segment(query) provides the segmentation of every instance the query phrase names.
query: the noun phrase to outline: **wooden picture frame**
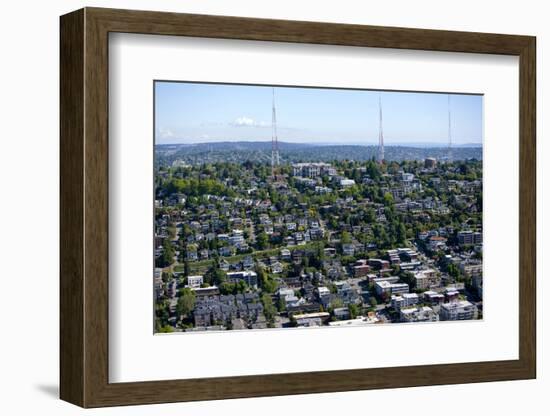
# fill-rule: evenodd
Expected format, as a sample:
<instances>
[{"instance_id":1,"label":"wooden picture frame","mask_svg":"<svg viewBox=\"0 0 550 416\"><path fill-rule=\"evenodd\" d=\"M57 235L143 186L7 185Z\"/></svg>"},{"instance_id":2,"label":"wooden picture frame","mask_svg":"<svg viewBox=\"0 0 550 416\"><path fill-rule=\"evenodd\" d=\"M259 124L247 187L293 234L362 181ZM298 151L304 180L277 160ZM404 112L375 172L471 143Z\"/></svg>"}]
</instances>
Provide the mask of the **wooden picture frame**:
<instances>
[{"instance_id":1,"label":"wooden picture frame","mask_svg":"<svg viewBox=\"0 0 550 416\"><path fill-rule=\"evenodd\" d=\"M83 407L94 407L328 392L536 378L536 279L535 268L536 239L535 62L535 37L525 36L443 31L230 17L92 8L85 8L60 17L60 63L61 67L60 120L61 163L60 170L60 236L60 395L62 399ZM519 359L515 360L315 372L126 383L109 383L108 374L108 111L108 36L110 32L305 43L489 54L515 55L519 57L520 180L519 325Z\"/></svg>"}]
</instances>

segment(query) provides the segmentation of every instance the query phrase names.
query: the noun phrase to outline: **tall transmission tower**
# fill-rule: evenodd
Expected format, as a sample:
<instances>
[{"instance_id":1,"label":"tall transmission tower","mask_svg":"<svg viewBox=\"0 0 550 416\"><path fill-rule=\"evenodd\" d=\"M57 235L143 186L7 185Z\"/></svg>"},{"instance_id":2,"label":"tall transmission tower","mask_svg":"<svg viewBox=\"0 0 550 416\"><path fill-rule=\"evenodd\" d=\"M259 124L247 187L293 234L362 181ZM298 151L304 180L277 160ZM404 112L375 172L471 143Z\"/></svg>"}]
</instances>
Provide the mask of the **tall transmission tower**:
<instances>
[{"instance_id":1,"label":"tall transmission tower","mask_svg":"<svg viewBox=\"0 0 550 416\"><path fill-rule=\"evenodd\" d=\"M378 161L380 164L384 163L385 156L384 153L384 146L383 125L383 119L382 108L381 95L379 95L379 140L378 157Z\"/></svg>"},{"instance_id":2,"label":"tall transmission tower","mask_svg":"<svg viewBox=\"0 0 550 416\"><path fill-rule=\"evenodd\" d=\"M448 139L447 158L449 163L452 159L452 144L451 123L451 96L452 95L448 94Z\"/></svg>"},{"instance_id":3,"label":"tall transmission tower","mask_svg":"<svg viewBox=\"0 0 550 416\"><path fill-rule=\"evenodd\" d=\"M272 153L271 158L272 176L275 177L275 173L276 167L278 167L280 162L279 157L279 152L277 132L276 112L275 101L275 91L272 87Z\"/></svg>"}]
</instances>

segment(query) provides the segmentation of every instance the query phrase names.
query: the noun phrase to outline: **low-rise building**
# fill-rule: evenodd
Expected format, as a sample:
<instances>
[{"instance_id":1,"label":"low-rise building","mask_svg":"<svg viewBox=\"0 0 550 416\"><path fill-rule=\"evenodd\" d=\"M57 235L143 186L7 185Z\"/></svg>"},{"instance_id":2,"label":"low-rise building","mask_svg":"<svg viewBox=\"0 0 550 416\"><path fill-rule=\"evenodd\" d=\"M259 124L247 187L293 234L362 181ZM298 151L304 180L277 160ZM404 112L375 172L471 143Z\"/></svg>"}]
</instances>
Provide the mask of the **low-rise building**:
<instances>
[{"instance_id":1,"label":"low-rise building","mask_svg":"<svg viewBox=\"0 0 550 416\"><path fill-rule=\"evenodd\" d=\"M355 181L353 179L349 179L345 178L340 180L340 186L344 187L350 187L354 185L355 185Z\"/></svg>"},{"instance_id":2,"label":"low-rise building","mask_svg":"<svg viewBox=\"0 0 550 416\"><path fill-rule=\"evenodd\" d=\"M309 327L322 326L324 322L328 320L331 315L327 312L318 312L316 313L298 314L292 316L295 320L298 327Z\"/></svg>"},{"instance_id":3,"label":"low-rise building","mask_svg":"<svg viewBox=\"0 0 550 416\"><path fill-rule=\"evenodd\" d=\"M246 256L242 261L242 267L245 269L249 269L253 268L255 264L253 258L250 256Z\"/></svg>"},{"instance_id":4,"label":"low-rise building","mask_svg":"<svg viewBox=\"0 0 550 416\"><path fill-rule=\"evenodd\" d=\"M441 304L440 315L441 320L468 320L475 319L477 315L477 308L471 302L464 300Z\"/></svg>"},{"instance_id":5,"label":"low-rise building","mask_svg":"<svg viewBox=\"0 0 550 416\"><path fill-rule=\"evenodd\" d=\"M402 307L406 306L404 298L401 296L392 295L391 298L391 306L394 310L399 311Z\"/></svg>"},{"instance_id":6,"label":"low-rise building","mask_svg":"<svg viewBox=\"0 0 550 416\"><path fill-rule=\"evenodd\" d=\"M294 290L290 288L280 288L277 293L279 298L283 300L286 308L294 308L299 306L305 302L305 300L296 296Z\"/></svg>"},{"instance_id":7,"label":"low-rise building","mask_svg":"<svg viewBox=\"0 0 550 416\"><path fill-rule=\"evenodd\" d=\"M410 248L398 248L397 251L400 257L403 261L412 262L416 262L418 259L418 252Z\"/></svg>"},{"instance_id":8,"label":"low-rise building","mask_svg":"<svg viewBox=\"0 0 550 416\"><path fill-rule=\"evenodd\" d=\"M289 249L284 248L282 249L281 250L281 259L287 261L291 259L291 253Z\"/></svg>"},{"instance_id":9,"label":"low-rise building","mask_svg":"<svg viewBox=\"0 0 550 416\"><path fill-rule=\"evenodd\" d=\"M404 293L401 295L405 301L406 306L417 305L415 304L419 303L419 298L418 294L414 293Z\"/></svg>"},{"instance_id":10,"label":"low-rise building","mask_svg":"<svg viewBox=\"0 0 550 416\"><path fill-rule=\"evenodd\" d=\"M350 312L348 308L346 307L342 307L340 308L336 308L333 310L333 314L336 319L339 320L346 320L350 318Z\"/></svg>"},{"instance_id":11,"label":"low-rise building","mask_svg":"<svg viewBox=\"0 0 550 416\"><path fill-rule=\"evenodd\" d=\"M342 247L342 251L345 256L353 256L355 252L355 246L352 244L343 244Z\"/></svg>"},{"instance_id":12,"label":"low-rise building","mask_svg":"<svg viewBox=\"0 0 550 416\"><path fill-rule=\"evenodd\" d=\"M428 269L426 270L422 270L414 273L414 281L416 289L427 289L435 286L439 286L441 282L441 279L436 270L432 269Z\"/></svg>"},{"instance_id":13,"label":"low-rise building","mask_svg":"<svg viewBox=\"0 0 550 416\"><path fill-rule=\"evenodd\" d=\"M466 260L468 261L464 261L459 264L459 268L463 274L469 277L477 276L483 273L483 268L482 261L478 260Z\"/></svg>"},{"instance_id":14,"label":"low-rise building","mask_svg":"<svg viewBox=\"0 0 550 416\"><path fill-rule=\"evenodd\" d=\"M199 288L204 282L203 276L201 275L194 275L192 276L188 276L187 279L187 286L191 288Z\"/></svg>"},{"instance_id":15,"label":"low-rise building","mask_svg":"<svg viewBox=\"0 0 550 416\"><path fill-rule=\"evenodd\" d=\"M482 244L483 240L482 233L480 232L475 232L471 230L462 230L464 231L459 231L457 234L457 238L460 245L469 245Z\"/></svg>"},{"instance_id":16,"label":"low-rise building","mask_svg":"<svg viewBox=\"0 0 550 416\"><path fill-rule=\"evenodd\" d=\"M190 261L197 261L198 259L198 254L196 250L188 250L186 254L187 259Z\"/></svg>"},{"instance_id":17,"label":"low-rise building","mask_svg":"<svg viewBox=\"0 0 550 416\"><path fill-rule=\"evenodd\" d=\"M374 259L369 259L368 262L369 266L376 270L385 270L389 269L389 265L390 265L389 261L380 259L372 258Z\"/></svg>"},{"instance_id":18,"label":"low-rise building","mask_svg":"<svg viewBox=\"0 0 550 416\"><path fill-rule=\"evenodd\" d=\"M281 262L277 261L273 263L272 263L270 267L271 267L271 272L274 274L279 274L283 272L283 265Z\"/></svg>"},{"instance_id":19,"label":"low-rise building","mask_svg":"<svg viewBox=\"0 0 550 416\"><path fill-rule=\"evenodd\" d=\"M388 296L394 294L398 294L405 293L409 292L409 288L408 284L404 283L391 283L385 280L380 281L375 281L375 287L376 293L380 296Z\"/></svg>"},{"instance_id":20,"label":"low-rise building","mask_svg":"<svg viewBox=\"0 0 550 416\"><path fill-rule=\"evenodd\" d=\"M387 250L387 255L391 264L394 265L399 265L401 260L397 249L393 249L391 250Z\"/></svg>"},{"instance_id":21,"label":"low-rise building","mask_svg":"<svg viewBox=\"0 0 550 416\"><path fill-rule=\"evenodd\" d=\"M362 277L367 276L370 271L370 267L367 263L367 260L363 259L356 261L352 268L354 277Z\"/></svg>"},{"instance_id":22,"label":"low-rise building","mask_svg":"<svg viewBox=\"0 0 550 416\"><path fill-rule=\"evenodd\" d=\"M354 319L350 319L346 320L329 322L329 326L339 327L348 326L360 326L374 324L379 323L380 319L376 315L374 312L369 312L369 316L359 316Z\"/></svg>"},{"instance_id":23,"label":"low-rise building","mask_svg":"<svg viewBox=\"0 0 550 416\"><path fill-rule=\"evenodd\" d=\"M355 304L360 303L360 297L357 291L351 287L351 285L346 281L338 281L334 283L337 293L339 299L346 305L353 303Z\"/></svg>"},{"instance_id":24,"label":"low-rise building","mask_svg":"<svg viewBox=\"0 0 550 416\"><path fill-rule=\"evenodd\" d=\"M227 273L227 280L231 283L236 283L239 281L245 281L248 285L253 287L257 287L258 282L257 277L257 273L253 271L248 270L246 271L231 272Z\"/></svg>"},{"instance_id":25,"label":"low-rise building","mask_svg":"<svg viewBox=\"0 0 550 416\"><path fill-rule=\"evenodd\" d=\"M445 249L447 239L443 237L439 236L432 236L428 238L427 247L432 251L442 250Z\"/></svg>"},{"instance_id":26,"label":"low-rise building","mask_svg":"<svg viewBox=\"0 0 550 416\"><path fill-rule=\"evenodd\" d=\"M414 322L434 322L439 320L438 316L433 309L427 306L417 307L402 308L400 311L400 318L401 322L409 323Z\"/></svg>"},{"instance_id":27,"label":"low-rise building","mask_svg":"<svg viewBox=\"0 0 550 416\"><path fill-rule=\"evenodd\" d=\"M458 289L455 287L449 287L445 288L445 298L447 302L454 302L459 300L459 294L460 296Z\"/></svg>"},{"instance_id":28,"label":"low-rise building","mask_svg":"<svg viewBox=\"0 0 550 416\"><path fill-rule=\"evenodd\" d=\"M309 178L316 178L323 175L332 176L336 175L336 169L329 164L321 162L315 163L297 163L292 165L293 172L293 176Z\"/></svg>"},{"instance_id":29,"label":"low-rise building","mask_svg":"<svg viewBox=\"0 0 550 416\"><path fill-rule=\"evenodd\" d=\"M325 286L321 286L317 288L317 293L319 301L323 304L327 304L330 302L331 294L330 290L326 287Z\"/></svg>"},{"instance_id":30,"label":"low-rise building","mask_svg":"<svg viewBox=\"0 0 550 416\"><path fill-rule=\"evenodd\" d=\"M437 160L435 158L429 157L424 160L424 165L426 169L433 169L435 168L437 164Z\"/></svg>"},{"instance_id":31,"label":"low-rise building","mask_svg":"<svg viewBox=\"0 0 550 416\"><path fill-rule=\"evenodd\" d=\"M427 291L423 293L424 301L432 304L433 305L438 305L444 303L446 297L442 294L434 291Z\"/></svg>"},{"instance_id":32,"label":"low-rise building","mask_svg":"<svg viewBox=\"0 0 550 416\"><path fill-rule=\"evenodd\" d=\"M419 296L415 293L403 293L400 295L391 295L391 304L392 308L398 311L403 308L410 307L408 306L416 305L419 301Z\"/></svg>"}]
</instances>

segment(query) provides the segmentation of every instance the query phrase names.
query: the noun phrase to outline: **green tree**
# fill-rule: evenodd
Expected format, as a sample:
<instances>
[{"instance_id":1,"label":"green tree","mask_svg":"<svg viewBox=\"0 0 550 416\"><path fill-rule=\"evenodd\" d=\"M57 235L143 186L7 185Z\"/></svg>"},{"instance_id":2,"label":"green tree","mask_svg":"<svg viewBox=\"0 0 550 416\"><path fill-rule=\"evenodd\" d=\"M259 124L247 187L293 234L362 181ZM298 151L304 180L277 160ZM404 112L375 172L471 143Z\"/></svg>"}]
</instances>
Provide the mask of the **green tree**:
<instances>
[{"instance_id":1,"label":"green tree","mask_svg":"<svg viewBox=\"0 0 550 416\"><path fill-rule=\"evenodd\" d=\"M355 303L350 303L348 306L349 314L350 312L350 317L351 319L355 319L358 315L359 313L359 309L358 305L354 304Z\"/></svg>"},{"instance_id":2,"label":"green tree","mask_svg":"<svg viewBox=\"0 0 550 416\"><path fill-rule=\"evenodd\" d=\"M241 293L245 293L247 291L248 287L247 283L243 280L240 280L234 284L233 289L233 294Z\"/></svg>"},{"instance_id":3,"label":"green tree","mask_svg":"<svg viewBox=\"0 0 550 416\"><path fill-rule=\"evenodd\" d=\"M171 242L165 241L163 248L162 253L160 257L156 259L155 264L156 262L156 267L160 267L162 268L170 266L174 261L174 255L175 253L173 248L170 243Z\"/></svg>"},{"instance_id":4,"label":"green tree","mask_svg":"<svg viewBox=\"0 0 550 416\"><path fill-rule=\"evenodd\" d=\"M231 294L235 294L236 292L236 285L232 283L228 282L223 282L219 287L220 293L224 295Z\"/></svg>"},{"instance_id":5,"label":"green tree","mask_svg":"<svg viewBox=\"0 0 550 416\"><path fill-rule=\"evenodd\" d=\"M341 236L341 243L343 244L347 244L351 243L351 236L349 232L347 231L342 231Z\"/></svg>"},{"instance_id":6,"label":"green tree","mask_svg":"<svg viewBox=\"0 0 550 416\"><path fill-rule=\"evenodd\" d=\"M279 297L278 300L277 304L277 308L279 312L282 312L286 310L286 303L283 297Z\"/></svg>"},{"instance_id":7,"label":"green tree","mask_svg":"<svg viewBox=\"0 0 550 416\"><path fill-rule=\"evenodd\" d=\"M271 322L273 322L274 319L277 312L277 310L273 304L271 296L267 294L263 294L261 298L261 301L263 305L264 309L264 314L267 320Z\"/></svg>"},{"instance_id":8,"label":"green tree","mask_svg":"<svg viewBox=\"0 0 550 416\"><path fill-rule=\"evenodd\" d=\"M396 239L397 243L401 245L405 243L407 235L407 231L405 225L401 222L399 222L396 228Z\"/></svg>"},{"instance_id":9,"label":"green tree","mask_svg":"<svg viewBox=\"0 0 550 416\"><path fill-rule=\"evenodd\" d=\"M262 267L256 266L255 270L257 274L258 280L264 292L271 293L275 292L276 288L277 290L277 285L276 281L269 276Z\"/></svg>"},{"instance_id":10,"label":"green tree","mask_svg":"<svg viewBox=\"0 0 550 416\"><path fill-rule=\"evenodd\" d=\"M164 300L165 301L158 302L155 306L155 310L156 318L157 318L159 322L159 326L163 326L168 325L168 320L170 316L169 302Z\"/></svg>"},{"instance_id":11,"label":"green tree","mask_svg":"<svg viewBox=\"0 0 550 416\"><path fill-rule=\"evenodd\" d=\"M454 263L450 263L447 268L449 275L456 279L457 278L460 276L460 271L458 267Z\"/></svg>"},{"instance_id":12,"label":"green tree","mask_svg":"<svg viewBox=\"0 0 550 416\"><path fill-rule=\"evenodd\" d=\"M376 213L374 209L370 208L368 208L365 212L365 221L368 223L372 223L375 221L376 217Z\"/></svg>"},{"instance_id":13,"label":"green tree","mask_svg":"<svg viewBox=\"0 0 550 416\"><path fill-rule=\"evenodd\" d=\"M257 245L259 250L263 250L267 248L268 246L268 236L265 232L261 232L257 237Z\"/></svg>"},{"instance_id":14,"label":"green tree","mask_svg":"<svg viewBox=\"0 0 550 416\"><path fill-rule=\"evenodd\" d=\"M375 180L379 178L381 174L378 165L375 161L371 160L367 163L367 173L371 179Z\"/></svg>"},{"instance_id":15,"label":"green tree","mask_svg":"<svg viewBox=\"0 0 550 416\"><path fill-rule=\"evenodd\" d=\"M386 192L383 197L383 201L385 206L387 207L392 205L394 201L394 199L391 193L387 192Z\"/></svg>"},{"instance_id":16,"label":"green tree","mask_svg":"<svg viewBox=\"0 0 550 416\"><path fill-rule=\"evenodd\" d=\"M222 283L226 281L226 273L218 267L216 265L215 267L212 274L212 283L217 286L220 286Z\"/></svg>"},{"instance_id":17,"label":"green tree","mask_svg":"<svg viewBox=\"0 0 550 416\"><path fill-rule=\"evenodd\" d=\"M179 316L184 315L188 315L194 308L196 300L196 296L194 291L189 288L184 288L181 292L178 299L176 310Z\"/></svg>"},{"instance_id":18,"label":"green tree","mask_svg":"<svg viewBox=\"0 0 550 416\"><path fill-rule=\"evenodd\" d=\"M165 325L160 328L158 332L163 333L170 333L174 332L174 328L173 327L169 325Z\"/></svg>"}]
</instances>

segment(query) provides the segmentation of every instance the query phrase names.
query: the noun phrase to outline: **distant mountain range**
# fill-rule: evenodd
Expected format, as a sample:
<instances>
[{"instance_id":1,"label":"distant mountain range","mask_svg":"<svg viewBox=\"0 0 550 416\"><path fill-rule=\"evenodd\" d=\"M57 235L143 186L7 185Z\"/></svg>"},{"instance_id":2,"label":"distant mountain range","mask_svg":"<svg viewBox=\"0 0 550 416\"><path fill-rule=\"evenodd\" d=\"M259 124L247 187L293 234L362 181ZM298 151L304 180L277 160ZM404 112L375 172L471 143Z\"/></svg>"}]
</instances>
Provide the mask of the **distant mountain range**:
<instances>
[{"instance_id":1,"label":"distant mountain range","mask_svg":"<svg viewBox=\"0 0 550 416\"><path fill-rule=\"evenodd\" d=\"M271 141L254 142L242 141L240 142L221 142L190 144L161 144L155 146L157 165L170 164L177 159L191 164L220 162L219 161L243 162L249 160L269 162L271 157ZM374 145L334 144L314 144L279 142L279 150L282 163L310 162L315 161L351 160L362 161L377 157L378 146ZM393 144L384 146L386 161L422 160L428 157L445 158L449 155L447 145L441 144L419 143L403 145ZM453 160L477 159L482 161L482 146L478 144L462 144L452 147L451 156Z\"/></svg>"}]
</instances>

